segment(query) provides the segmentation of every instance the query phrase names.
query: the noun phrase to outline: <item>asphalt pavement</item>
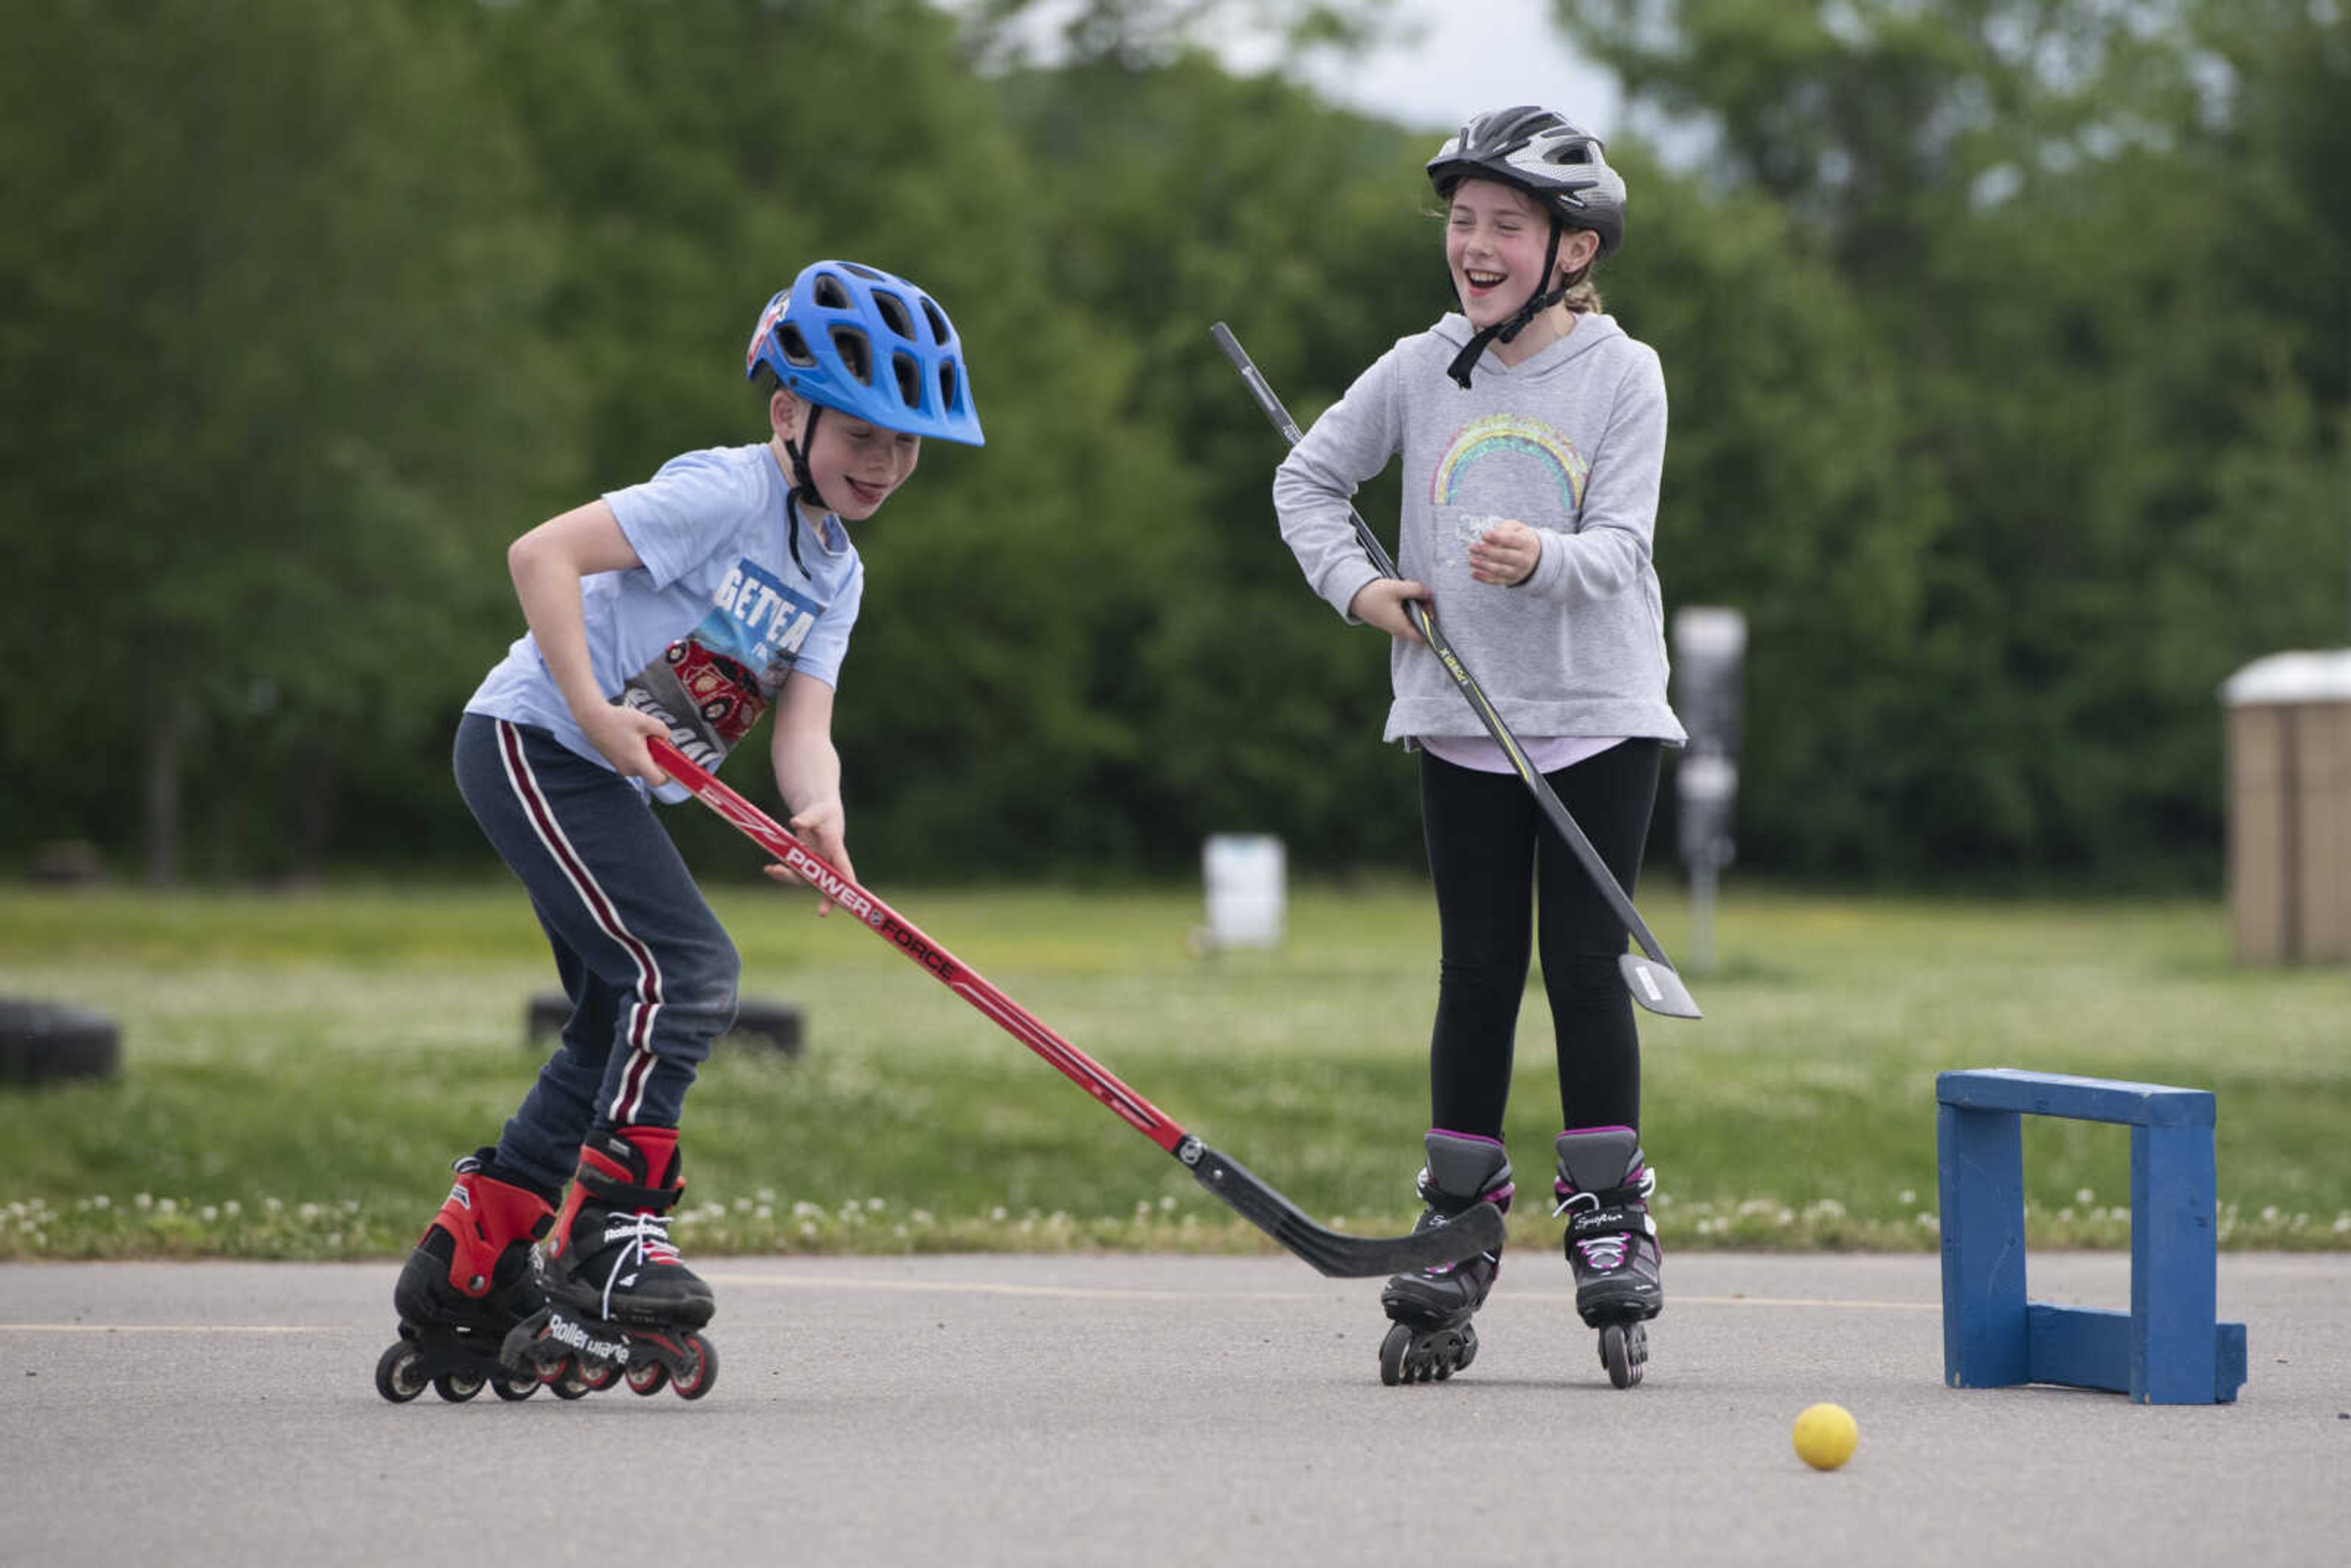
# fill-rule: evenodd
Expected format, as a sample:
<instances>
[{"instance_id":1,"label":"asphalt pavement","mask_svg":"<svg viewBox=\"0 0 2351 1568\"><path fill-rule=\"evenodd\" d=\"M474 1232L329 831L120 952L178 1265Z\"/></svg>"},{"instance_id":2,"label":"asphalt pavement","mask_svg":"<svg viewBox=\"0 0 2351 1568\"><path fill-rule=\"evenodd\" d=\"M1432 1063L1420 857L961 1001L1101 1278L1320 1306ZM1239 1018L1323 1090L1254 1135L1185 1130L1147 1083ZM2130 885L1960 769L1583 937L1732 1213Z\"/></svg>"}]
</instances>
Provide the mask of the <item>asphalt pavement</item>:
<instances>
[{"instance_id":1,"label":"asphalt pavement","mask_svg":"<svg viewBox=\"0 0 2351 1568\"><path fill-rule=\"evenodd\" d=\"M391 1265L0 1265L0 1563L32 1564L711 1563L1351 1565L1399 1563L1825 1564L2338 1563L2351 1533L2351 1255L2224 1255L2221 1316L2248 1324L2250 1378L2233 1405L2138 1407L2120 1396L2049 1387L1957 1391L1943 1386L1938 1258L1677 1253L1667 1256L1668 1303L1640 1387L1611 1387L1554 1256L1510 1255L1485 1313L1477 1364L1446 1385L1381 1385L1377 1281L1326 1281L1291 1260L1104 1256L708 1260L722 1371L703 1401L611 1390L579 1400L384 1403L371 1375L392 1334ZM2030 1294L2064 1304L2128 1305L2126 1254L2033 1254ZM1859 1450L1840 1471L1813 1472L1792 1452L1790 1426L1804 1406L1826 1399L1856 1416Z\"/></svg>"}]
</instances>

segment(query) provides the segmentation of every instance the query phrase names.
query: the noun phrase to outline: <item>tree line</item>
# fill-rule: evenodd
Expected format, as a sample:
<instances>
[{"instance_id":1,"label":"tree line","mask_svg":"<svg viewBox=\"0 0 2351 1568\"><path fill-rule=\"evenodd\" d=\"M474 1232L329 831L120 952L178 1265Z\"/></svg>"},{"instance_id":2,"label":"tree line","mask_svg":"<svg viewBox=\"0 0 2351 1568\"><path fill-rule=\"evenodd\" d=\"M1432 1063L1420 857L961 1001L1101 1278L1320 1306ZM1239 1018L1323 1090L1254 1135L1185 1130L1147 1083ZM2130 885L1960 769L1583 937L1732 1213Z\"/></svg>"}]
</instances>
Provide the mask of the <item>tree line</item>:
<instances>
[{"instance_id":1,"label":"tree line","mask_svg":"<svg viewBox=\"0 0 2351 1568\"><path fill-rule=\"evenodd\" d=\"M1281 448L1206 334L1228 319L1302 419L1449 303L1423 162L1448 128L1385 124L1274 77L1235 75L1191 35L1198 8L1094 1L1050 65L1005 55L1017 0L947 14L914 0L416 0L336 8L297 0L63 0L17 16L0 85L0 535L8 560L5 857L87 839L126 872L235 877L484 861L445 764L457 708L519 627L502 551L522 528L693 447L760 440L762 406L737 367L757 308L808 259L852 256L914 277L948 305L967 341L987 447L926 451L922 473L861 536L870 594L841 689L839 726L859 868L871 879L1164 875L1191 867L1208 831L1276 831L1301 867L1412 866L1418 843L1409 771L1378 741L1386 660L1310 596L1275 531L1267 492ZM1734 605L1750 622L1739 833L1741 866L1779 876L1916 885L1951 878L2210 886L2221 839L2220 680L2264 652L2343 643L2351 609L2351 39L2337 7L2273 0L2173 0L2126 8L2001 0L1753 7L1693 0L1558 0L1559 26L1620 75L1640 115L1610 140L1633 191L1628 243L1599 277L1611 310L1665 361L1674 412L1657 550L1668 603ZM1301 26L1379 21L1370 4L1299 6ZM728 864L724 831L680 818L689 853ZM738 788L767 789L757 746L729 767ZM1394 492L1375 483L1360 504L1392 532Z\"/></svg>"}]
</instances>

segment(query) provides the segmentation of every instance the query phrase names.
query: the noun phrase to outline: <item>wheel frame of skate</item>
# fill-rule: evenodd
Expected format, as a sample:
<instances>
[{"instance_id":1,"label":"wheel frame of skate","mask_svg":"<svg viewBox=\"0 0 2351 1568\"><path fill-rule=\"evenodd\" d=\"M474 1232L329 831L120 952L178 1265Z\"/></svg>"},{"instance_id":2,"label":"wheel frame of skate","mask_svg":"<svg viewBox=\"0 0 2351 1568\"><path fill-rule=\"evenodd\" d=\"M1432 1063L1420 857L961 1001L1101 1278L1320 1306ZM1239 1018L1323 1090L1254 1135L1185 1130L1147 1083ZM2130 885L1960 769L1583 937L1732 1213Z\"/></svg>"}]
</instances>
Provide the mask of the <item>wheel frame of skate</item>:
<instances>
[{"instance_id":1,"label":"wheel frame of skate","mask_svg":"<svg viewBox=\"0 0 2351 1568\"><path fill-rule=\"evenodd\" d=\"M1382 1383L1389 1386L1417 1382L1443 1382L1475 1361L1479 1344L1474 1324L1464 1323L1456 1327L1417 1327L1403 1322L1394 1322L1382 1342L1379 1356Z\"/></svg>"},{"instance_id":2,"label":"wheel frame of skate","mask_svg":"<svg viewBox=\"0 0 2351 1568\"><path fill-rule=\"evenodd\" d=\"M1619 1390L1637 1385L1642 1380L1648 1354L1646 1322L1637 1322L1607 1323L1600 1327L1598 1343L1599 1360L1607 1372L1612 1385Z\"/></svg>"},{"instance_id":3,"label":"wheel frame of skate","mask_svg":"<svg viewBox=\"0 0 2351 1568\"><path fill-rule=\"evenodd\" d=\"M575 1399L624 1382L636 1395L651 1396L667 1386L684 1400L699 1400L715 1384L719 1364L715 1345L695 1330L671 1332L649 1326L571 1320L551 1305L524 1320L508 1333L499 1354L506 1365L525 1369L561 1398ZM559 1321L586 1343L571 1343L553 1329Z\"/></svg>"},{"instance_id":4,"label":"wheel frame of skate","mask_svg":"<svg viewBox=\"0 0 2351 1568\"><path fill-rule=\"evenodd\" d=\"M392 1404L406 1404L419 1397L429 1386L446 1403L465 1403L476 1397L486 1385L502 1400L515 1403L532 1396L542 1380L539 1376L506 1366L495 1354L475 1349L468 1338L427 1336L403 1325L401 1335L380 1357L374 1373L378 1394Z\"/></svg>"}]
</instances>

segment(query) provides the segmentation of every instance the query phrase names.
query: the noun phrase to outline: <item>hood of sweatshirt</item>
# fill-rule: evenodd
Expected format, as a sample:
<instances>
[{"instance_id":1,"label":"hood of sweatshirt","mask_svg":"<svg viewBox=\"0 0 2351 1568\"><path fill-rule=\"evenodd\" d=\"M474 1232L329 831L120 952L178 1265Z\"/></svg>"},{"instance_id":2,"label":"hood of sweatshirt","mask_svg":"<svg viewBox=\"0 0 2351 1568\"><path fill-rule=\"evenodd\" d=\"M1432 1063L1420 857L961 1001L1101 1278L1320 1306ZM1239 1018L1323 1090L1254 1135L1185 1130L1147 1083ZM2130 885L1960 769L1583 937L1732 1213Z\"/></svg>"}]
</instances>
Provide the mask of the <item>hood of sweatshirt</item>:
<instances>
[{"instance_id":1,"label":"hood of sweatshirt","mask_svg":"<svg viewBox=\"0 0 2351 1568\"><path fill-rule=\"evenodd\" d=\"M1581 357L1627 336L1613 317L1604 314L1576 314L1573 330L1515 366L1503 364L1496 353L1496 345L1490 343L1476 363L1475 377L1495 376L1530 384L1562 372ZM1458 311L1444 314L1431 328L1429 333L1458 349L1468 342L1475 330Z\"/></svg>"}]
</instances>

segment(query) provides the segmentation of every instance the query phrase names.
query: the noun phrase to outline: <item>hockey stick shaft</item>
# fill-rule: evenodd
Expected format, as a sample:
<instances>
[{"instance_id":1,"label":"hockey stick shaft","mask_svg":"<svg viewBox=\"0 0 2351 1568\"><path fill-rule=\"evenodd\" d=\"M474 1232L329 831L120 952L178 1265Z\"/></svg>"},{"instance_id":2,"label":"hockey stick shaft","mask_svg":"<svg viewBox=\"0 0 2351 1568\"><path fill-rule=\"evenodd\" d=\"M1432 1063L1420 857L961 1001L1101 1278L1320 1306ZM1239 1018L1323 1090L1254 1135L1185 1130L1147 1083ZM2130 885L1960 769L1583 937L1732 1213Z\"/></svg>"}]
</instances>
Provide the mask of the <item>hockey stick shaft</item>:
<instances>
[{"instance_id":1,"label":"hockey stick shaft","mask_svg":"<svg viewBox=\"0 0 2351 1568\"><path fill-rule=\"evenodd\" d=\"M1320 1226L1247 1169L1203 1143L858 883L819 856L784 826L691 759L665 737L653 737L648 744L654 761L708 808L1047 1061L1183 1164L1198 1183L1325 1275L1364 1278L1455 1261L1501 1244L1504 1225L1499 1210L1482 1204L1448 1226L1396 1238L1357 1238Z\"/></svg>"},{"instance_id":2,"label":"hockey stick shaft","mask_svg":"<svg viewBox=\"0 0 2351 1568\"><path fill-rule=\"evenodd\" d=\"M1647 1009L1664 1016L1695 1019L1702 1016L1683 981L1610 868L1521 747L1495 706L1443 635L1425 604L1410 600L1404 607L1412 624L1447 672L1609 907L1637 943L1646 959L1627 954L1619 963L1632 998ZM1303 439L1302 432L1228 326L1219 320L1210 327L1212 338L1243 380L1267 417L1292 448ZM1401 573L1373 529L1351 504L1349 513L1356 537L1373 565L1384 578L1401 578Z\"/></svg>"}]
</instances>

